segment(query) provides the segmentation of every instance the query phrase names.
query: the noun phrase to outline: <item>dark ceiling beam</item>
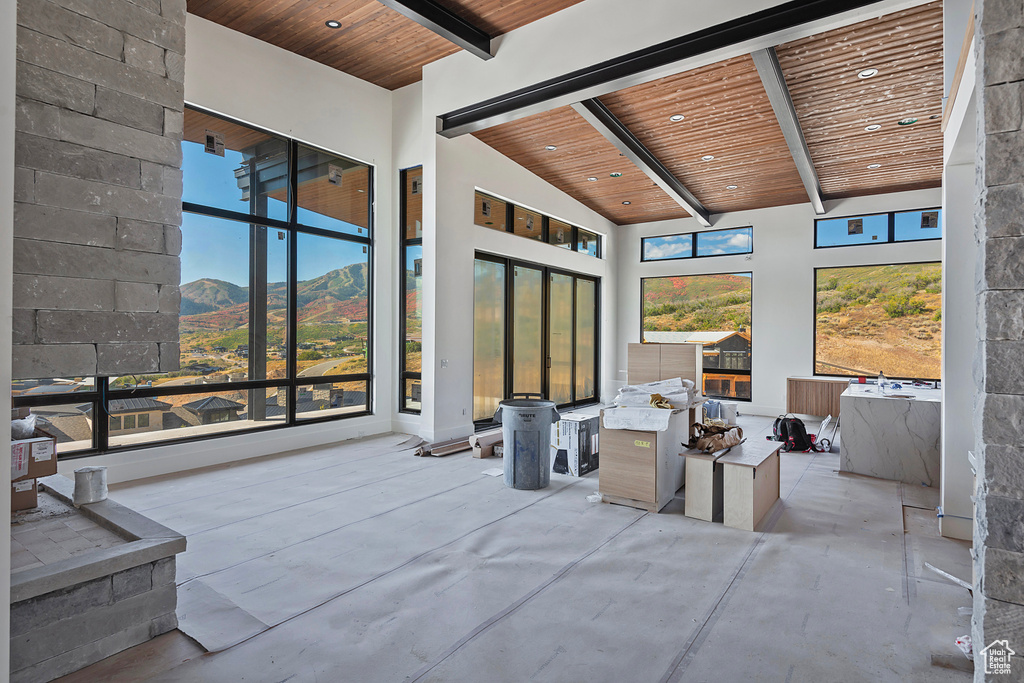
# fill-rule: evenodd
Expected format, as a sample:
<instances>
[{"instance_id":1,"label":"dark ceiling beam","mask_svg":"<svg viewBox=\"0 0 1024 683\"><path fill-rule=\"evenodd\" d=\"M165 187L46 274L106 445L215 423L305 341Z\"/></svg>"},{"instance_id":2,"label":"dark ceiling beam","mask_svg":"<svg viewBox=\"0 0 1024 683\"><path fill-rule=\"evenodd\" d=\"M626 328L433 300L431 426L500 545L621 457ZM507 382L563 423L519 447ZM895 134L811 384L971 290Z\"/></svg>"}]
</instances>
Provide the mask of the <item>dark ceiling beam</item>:
<instances>
[{"instance_id":1,"label":"dark ceiling beam","mask_svg":"<svg viewBox=\"0 0 1024 683\"><path fill-rule=\"evenodd\" d=\"M878 3L884 0L793 0L786 3L676 38L471 105L440 115L437 122L437 133L450 138L473 132L562 105L595 97L650 80L650 74L670 65L730 46L758 39L782 31Z\"/></svg>"},{"instance_id":2,"label":"dark ceiling beam","mask_svg":"<svg viewBox=\"0 0 1024 683\"><path fill-rule=\"evenodd\" d=\"M808 196L816 214L821 216L825 213L820 182L802 131L781 66L774 48L767 48L750 53L754 62Z\"/></svg>"},{"instance_id":3,"label":"dark ceiling beam","mask_svg":"<svg viewBox=\"0 0 1024 683\"><path fill-rule=\"evenodd\" d=\"M377 0L383 4L467 51L485 60L492 59L491 36L444 7L430 0Z\"/></svg>"},{"instance_id":4,"label":"dark ceiling beam","mask_svg":"<svg viewBox=\"0 0 1024 683\"><path fill-rule=\"evenodd\" d=\"M574 109L623 154L667 193L701 224L707 227L711 226L708 211L700 202L628 128L602 103L596 99L589 99L572 105Z\"/></svg>"}]
</instances>

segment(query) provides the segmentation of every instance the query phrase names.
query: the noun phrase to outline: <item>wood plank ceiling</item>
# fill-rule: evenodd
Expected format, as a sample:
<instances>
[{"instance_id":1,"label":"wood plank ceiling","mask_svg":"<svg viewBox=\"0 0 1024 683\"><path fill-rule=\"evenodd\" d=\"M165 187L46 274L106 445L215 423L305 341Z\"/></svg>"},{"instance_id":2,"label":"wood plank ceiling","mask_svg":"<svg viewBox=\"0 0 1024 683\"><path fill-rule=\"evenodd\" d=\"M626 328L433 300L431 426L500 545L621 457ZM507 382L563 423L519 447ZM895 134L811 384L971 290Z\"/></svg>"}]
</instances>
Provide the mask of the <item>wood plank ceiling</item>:
<instances>
[{"instance_id":1,"label":"wood plank ceiling","mask_svg":"<svg viewBox=\"0 0 1024 683\"><path fill-rule=\"evenodd\" d=\"M460 48L374 0L187 0L188 12L389 89L396 89L420 80L422 66L456 52ZM578 0L443 0L440 4L493 36L501 35L582 1ZM341 28L331 29L324 24L329 20L341 21Z\"/></svg>"},{"instance_id":2,"label":"wood plank ceiling","mask_svg":"<svg viewBox=\"0 0 1024 683\"><path fill-rule=\"evenodd\" d=\"M620 91L599 98L618 119L713 213L791 204L806 201L806 193L753 61L748 54ZM683 121L671 122L672 115L684 115ZM701 160L705 156L714 156L711 160Z\"/></svg>"},{"instance_id":3,"label":"wood plank ceiling","mask_svg":"<svg viewBox=\"0 0 1024 683\"><path fill-rule=\"evenodd\" d=\"M939 119L942 91L942 2L936 2L780 45L776 50L826 199L866 195L940 186L942 139ZM807 195L751 57L744 55L612 93L599 98L613 113L713 214L807 202ZM570 108L561 108L473 133L478 138L617 224L660 220L688 215ZM623 173L622 183L605 183L612 167ZM867 68L879 69L875 77L859 78L857 74ZM897 122L909 117L919 121L901 127ZM863 129L876 122L882 128L872 133ZM547 144L558 145L556 152L544 151ZM669 121L677 113L686 117L680 122ZM601 178L596 184L585 181L588 176Z\"/></svg>"},{"instance_id":4,"label":"wood plank ceiling","mask_svg":"<svg viewBox=\"0 0 1024 683\"><path fill-rule=\"evenodd\" d=\"M941 186L942 157L941 121L943 81L943 19L941 2L936 2L778 46L777 53L826 199ZM878 75L860 79L857 74L868 68L878 69ZM900 126L899 120L917 118L913 125ZM864 129L872 123L882 127L871 133ZM875 163L882 165L877 169L866 168Z\"/></svg>"},{"instance_id":5,"label":"wood plank ceiling","mask_svg":"<svg viewBox=\"0 0 1024 683\"><path fill-rule=\"evenodd\" d=\"M647 176L622 155L614 145L608 141L570 107L562 107L473 133L477 138L615 223L622 224L687 217L687 213ZM546 150L548 145L553 145L558 149Z\"/></svg>"}]
</instances>

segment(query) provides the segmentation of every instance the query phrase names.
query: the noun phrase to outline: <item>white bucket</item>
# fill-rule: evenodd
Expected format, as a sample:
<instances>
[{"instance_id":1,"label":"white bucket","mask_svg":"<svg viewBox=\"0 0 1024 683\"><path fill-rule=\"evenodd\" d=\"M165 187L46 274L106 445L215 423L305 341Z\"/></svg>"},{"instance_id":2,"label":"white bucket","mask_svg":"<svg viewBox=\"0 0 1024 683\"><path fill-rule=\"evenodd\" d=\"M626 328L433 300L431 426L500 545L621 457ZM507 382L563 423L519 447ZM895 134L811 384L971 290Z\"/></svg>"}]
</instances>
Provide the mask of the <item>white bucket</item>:
<instances>
[{"instance_id":1,"label":"white bucket","mask_svg":"<svg viewBox=\"0 0 1024 683\"><path fill-rule=\"evenodd\" d=\"M726 401L722 401L720 405L721 411L721 419L729 425L736 425L738 413L738 403Z\"/></svg>"},{"instance_id":2,"label":"white bucket","mask_svg":"<svg viewBox=\"0 0 1024 683\"><path fill-rule=\"evenodd\" d=\"M73 498L74 506L99 502L106 500L108 495L107 478L107 468L103 466L91 466L75 469L75 484Z\"/></svg>"}]
</instances>

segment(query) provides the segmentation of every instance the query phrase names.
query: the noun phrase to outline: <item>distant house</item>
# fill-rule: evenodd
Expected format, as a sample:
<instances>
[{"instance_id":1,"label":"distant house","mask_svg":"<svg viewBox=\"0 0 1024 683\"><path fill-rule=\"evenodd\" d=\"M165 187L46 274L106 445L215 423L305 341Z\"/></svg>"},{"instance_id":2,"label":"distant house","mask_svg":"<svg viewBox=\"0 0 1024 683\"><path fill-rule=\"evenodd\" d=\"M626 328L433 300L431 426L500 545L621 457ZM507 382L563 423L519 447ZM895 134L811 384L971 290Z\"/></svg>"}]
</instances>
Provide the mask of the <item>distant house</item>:
<instances>
[{"instance_id":1,"label":"distant house","mask_svg":"<svg viewBox=\"0 0 1024 683\"><path fill-rule=\"evenodd\" d=\"M108 402L108 429L111 436L117 436L145 432L162 428L163 414L171 408L171 404L149 398L132 398L128 399L113 399ZM86 404L78 407L80 411L87 416L91 425L92 415L92 404Z\"/></svg>"},{"instance_id":2,"label":"distant house","mask_svg":"<svg viewBox=\"0 0 1024 683\"><path fill-rule=\"evenodd\" d=\"M181 406L187 411L198 418L199 424L202 425L239 420L239 412L245 409L246 405L217 396L213 396L194 401Z\"/></svg>"},{"instance_id":3,"label":"distant house","mask_svg":"<svg viewBox=\"0 0 1024 683\"><path fill-rule=\"evenodd\" d=\"M706 332L702 331L678 332L644 331L644 341L652 343L703 343L704 369L709 370L719 369L750 370L751 346L751 337L749 331L741 330L739 331L728 331Z\"/></svg>"}]
</instances>

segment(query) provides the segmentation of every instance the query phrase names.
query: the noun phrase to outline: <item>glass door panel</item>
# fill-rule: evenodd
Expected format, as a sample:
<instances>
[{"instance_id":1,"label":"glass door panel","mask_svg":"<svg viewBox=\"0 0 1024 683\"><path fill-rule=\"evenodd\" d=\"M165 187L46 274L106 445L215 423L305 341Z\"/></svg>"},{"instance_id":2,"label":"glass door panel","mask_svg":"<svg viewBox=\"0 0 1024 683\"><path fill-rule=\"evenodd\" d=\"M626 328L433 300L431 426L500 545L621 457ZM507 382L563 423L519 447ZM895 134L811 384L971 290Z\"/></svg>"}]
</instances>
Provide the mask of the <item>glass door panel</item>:
<instances>
[{"instance_id":1,"label":"glass door panel","mask_svg":"<svg viewBox=\"0 0 1024 683\"><path fill-rule=\"evenodd\" d=\"M504 395L505 379L504 367L505 353L505 264L476 259L474 278L474 386L473 419L478 420L492 417Z\"/></svg>"},{"instance_id":2,"label":"glass door panel","mask_svg":"<svg viewBox=\"0 0 1024 683\"><path fill-rule=\"evenodd\" d=\"M596 367L596 284L589 280L577 279L576 334L576 358L575 397L577 401L596 397L595 377Z\"/></svg>"},{"instance_id":3,"label":"glass door panel","mask_svg":"<svg viewBox=\"0 0 1024 683\"><path fill-rule=\"evenodd\" d=\"M573 305L573 291L574 277L566 275L550 274L549 337L550 368L549 375L549 399L558 404L573 402L573 332L574 328Z\"/></svg>"},{"instance_id":4,"label":"glass door panel","mask_svg":"<svg viewBox=\"0 0 1024 683\"><path fill-rule=\"evenodd\" d=\"M542 394L544 358L543 353L543 317L544 299L543 270L519 266L513 266L513 311L512 315L513 333L512 394Z\"/></svg>"}]
</instances>

